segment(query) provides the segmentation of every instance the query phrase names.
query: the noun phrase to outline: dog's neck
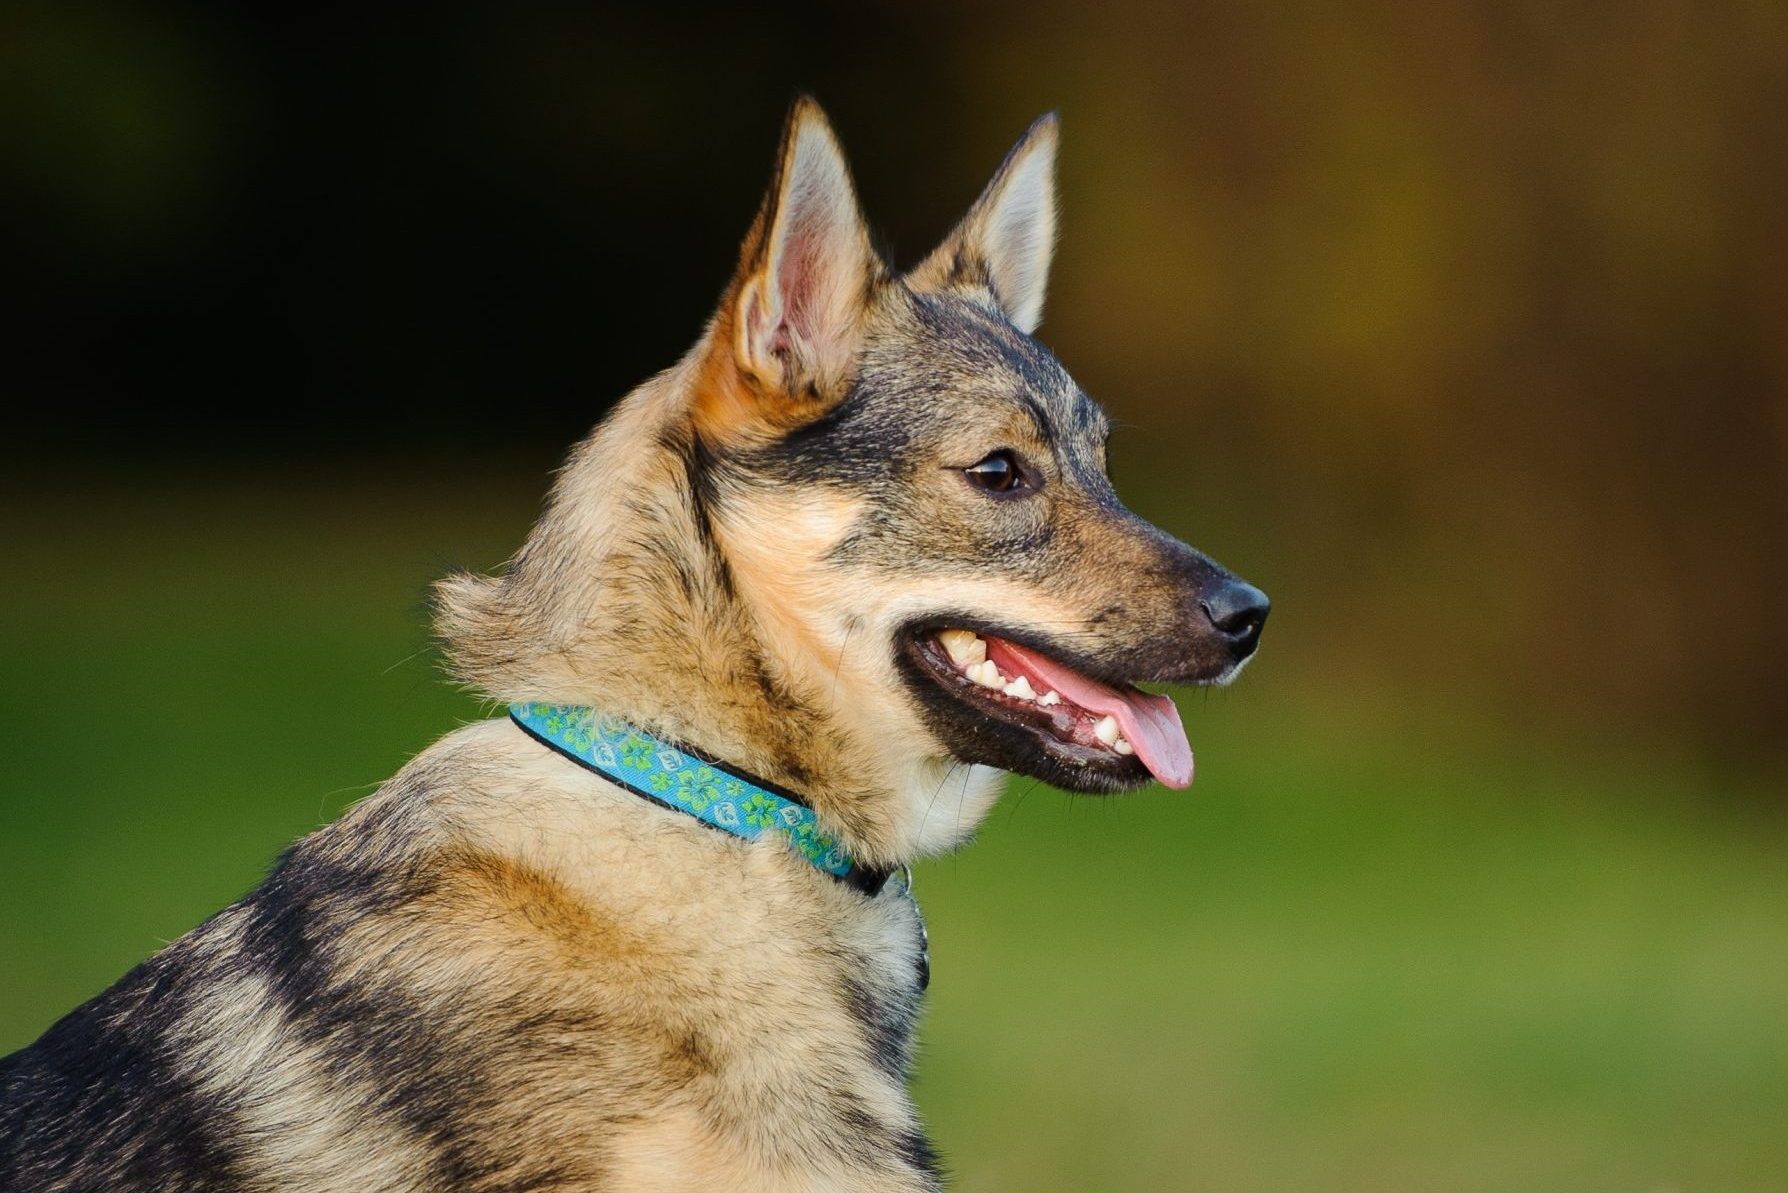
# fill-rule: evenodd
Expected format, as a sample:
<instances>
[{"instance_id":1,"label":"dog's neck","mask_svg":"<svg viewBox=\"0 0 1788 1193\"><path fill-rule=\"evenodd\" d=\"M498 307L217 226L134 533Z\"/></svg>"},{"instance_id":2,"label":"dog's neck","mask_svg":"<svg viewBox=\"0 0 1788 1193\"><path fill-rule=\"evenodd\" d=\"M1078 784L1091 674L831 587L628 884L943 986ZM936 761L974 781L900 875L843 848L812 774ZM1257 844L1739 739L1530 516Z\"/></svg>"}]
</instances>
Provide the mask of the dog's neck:
<instances>
[{"instance_id":1,"label":"dog's neck","mask_svg":"<svg viewBox=\"0 0 1788 1193\"><path fill-rule=\"evenodd\" d=\"M886 742L843 725L817 684L773 651L765 626L736 585L705 502L700 455L687 419L687 391L699 373L697 355L633 393L572 456L527 544L501 578L454 576L439 589L439 629L460 676L497 698L590 705L798 792L861 861L894 866L956 844L982 816L1000 776L939 758L892 756Z\"/></svg>"}]
</instances>

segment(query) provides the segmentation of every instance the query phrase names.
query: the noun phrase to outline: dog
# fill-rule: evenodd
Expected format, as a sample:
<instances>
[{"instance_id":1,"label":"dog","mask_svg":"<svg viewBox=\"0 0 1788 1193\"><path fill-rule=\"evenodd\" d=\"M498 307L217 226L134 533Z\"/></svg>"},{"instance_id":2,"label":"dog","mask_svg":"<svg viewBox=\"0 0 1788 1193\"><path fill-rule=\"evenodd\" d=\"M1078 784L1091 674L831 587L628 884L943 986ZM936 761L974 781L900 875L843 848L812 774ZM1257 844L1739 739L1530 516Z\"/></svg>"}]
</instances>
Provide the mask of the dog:
<instances>
[{"instance_id":1,"label":"dog","mask_svg":"<svg viewBox=\"0 0 1788 1193\"><path fill-rule=\"evenodd\" d=\"M937 1190L944 1178L905 1088L929 962L906 864L960 846L992 806L1007 771L1094 794L1192 781L1193 757L1174 705L1135 682L1225 683L1254 653L1269 607L1263 593L1122 507L1106 475L1107 418L1036 339L1055 234L1056 119L1034 123L950 237L912 271L897 274L871 246L841 149L822 110L804 97L788 116L771 184L716 313L682 361L629 394L570 456L527 543L499 575L454 574L436 586L437 629L454 675L511 711L449 733L339 820L293 845L254 892L155 955L0 1065L0 1186L8 1190L749 1190Z\"/></svg>"}]
</instances>

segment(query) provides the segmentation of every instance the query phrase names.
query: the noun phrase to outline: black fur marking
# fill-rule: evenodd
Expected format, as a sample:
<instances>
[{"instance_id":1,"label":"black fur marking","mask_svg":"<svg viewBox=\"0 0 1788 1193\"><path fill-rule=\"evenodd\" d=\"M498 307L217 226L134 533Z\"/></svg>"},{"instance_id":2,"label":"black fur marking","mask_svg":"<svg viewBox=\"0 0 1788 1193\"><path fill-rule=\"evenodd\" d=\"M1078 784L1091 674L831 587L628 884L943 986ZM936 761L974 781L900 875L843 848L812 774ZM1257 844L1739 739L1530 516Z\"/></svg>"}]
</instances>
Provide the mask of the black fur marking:
<instances>
[{"instance_id":1,"label":"black fur marking","mask_svg":"<svg viewBox=\"0 0 1788 1193\"><path fill-rule=\"evenodd\" d=\"M1096 443L1102 448L1107 444L1111 431L1110 421L1101 408L1083 392L1077 391L1071 407L1073 415L1073 424L1076 435Z\"/></svg>"},{"instance_id":2,"label":"black fur marking","mask_svg":"<svg viewBox=\"0 0 1788 1193\"><path fill-rule=\"evenodd\" d=\"M895 1143L896 1148L903 1161L911 1168L941 1183L944 1176L940 1157L927 1137L919 1131L901 1132Z\"/></svg>"},{"instance_id":3,"label":"black fur marking","mask_svg":"<svg viewBox=\"0 0 1788 1193\"><path fill-rule=\"evenodd\" d=\"M872 1115L859 1096L846 1089L836 1088L827 1091L826 1100L833 1114L846 1128L840 1135L839 1142L846 1153L861 1163L872 1164L881 1159L888 1149L885 1141L890 1131Z\"/></svg>"},{"instance_id":4,"label":"black fur marking","mask_svg":"<svg viewBox=\"0 0 1788 1193\"><path fill-rule=\"evenodd\" d=\"M844 398L820 417L803 424L771 444L738 452L729 461L733 475L747 481L795 482L855 490L879 488L886 485L898 471L899 463L911 445L912 432L909 419L894 417L861 378L856 379Z\"/></svg>"},{"instance_id":5,"label":"black fur marking","mask_svg":"<svg viewBox=\"0 0 1788 1193\"><path fill-rule=\"evenodd\" d=\"M847 1000L851 1014L863 1031L877 1065L892 1078L905 1080L910 1062L912 1033L917 1015L917 1004L878 1000L866 984L851 976L845 982Z\"/></svg>"},{"instance_id":6,"label":"black fur marking","mask_svg":"<svg viewBox=\"0 0 1788 1193\"><path fill-rule=\"evenodd\" d=\"M448 1187L466 1184L495 1165L474 1155L456 1121L481 1099L476 1065L447 1063L450 1055L424 1015L400 994L341 978L331 961L329 924L389 911L423 892L410 882L394 883L374 870L340 865L307 854L300 849L287 854L250 902L251 914L246 933L246 951L265 972L275 998L282 1003L298 1038L324 1055L329 1071L341 1082L366 1086L368 1098L396 1115L433 1154L432 1181Z\"/></svg>"},{"instance_id":7,"label":"black fur marking","mask_svg":"<svg viewBox=\"0 0 1788 1193\"><path fill-rule=\"evenodd\" d=\"M204 965L191 960L192 947L177 945L133 969L114 986L57 1022L34 1044L0 1062L0 1187L12 1193L55 1189L178 1190L193 1193L256 1189L242 1165L239 1121L230 1099L198 1089L182 1062L186 1050L180 1042L192 991L212 979Z\"/></svg>"},{"instance_id":8,"label":"black fur marking","mask_svg":"<svg viewBox=\"0 0 1788 1193\"><path fill-rule=\"evenodd\" d=\"M489 1084L484 1074L511 1071L516 1055L526 1055L531 1036L558 1029L527 1008L518 1006L495 1031L421 1004L401 986L401 976L379 973L348 977L333 956L343 928L368 917L383 917L399 931L405 907L437 895L442 859L364 858L351 863L335 860L307 841L285 854L263 886L247 900L243 953L264 976L296 1042L314 1051L332 1081L355 1092L350 1096L403 1128L430 1159L430 1186L481 1191L542 1186L565 1176L552 1156L533 1154L524 1140L500 1139L485 1128L502 1106L504 1091ZM362 825L363 838L375 838L375 826Z\"/></svg>"},{"instance_id":9,"label":"black fur marking","mask_svg":"<svg viewBox=\"0 0 1788 1193\"><path fill-rule=\"evenodd\" d=\"M841 1088L825 1090L825 1097L833 1113L846 1129L839 1140L843 1153L866 1167L877 1168L886 1166L890 1159L928 1178L933 1188L939 1187L941 1176L937 1155L929 1141L918 1131L893 1127L878 1120L856 1094Z\"/></svg>"},{"instance_id":10,"label":"black fur marking","mask_svg":"<svg viewBox=\"0 0 1788 1193\"><path fill-rule=\"evenodd\" d=\"M721 592L730 600L736 593L730 568L716 538L713 522L713 511L717 498L712 453L692 430L674 442L667 440L666 444L682 462L696 531Z\"/></svg>"}]
</instances>

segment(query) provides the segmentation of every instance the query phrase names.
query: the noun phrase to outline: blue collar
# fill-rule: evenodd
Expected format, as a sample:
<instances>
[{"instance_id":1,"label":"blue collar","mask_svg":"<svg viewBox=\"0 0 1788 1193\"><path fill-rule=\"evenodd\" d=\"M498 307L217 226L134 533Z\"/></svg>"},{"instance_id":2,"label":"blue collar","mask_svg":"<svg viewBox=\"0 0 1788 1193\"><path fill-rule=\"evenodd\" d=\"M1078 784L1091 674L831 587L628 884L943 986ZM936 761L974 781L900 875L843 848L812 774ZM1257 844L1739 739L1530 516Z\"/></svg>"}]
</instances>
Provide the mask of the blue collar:
<instances>
[{"instance_id":1,"label":"blue collar","mask_svg":"<svg viewBox=\"0 0 1788 1193\"><path fill-rule=\"evenodd\" d=\"M526 733L559 753L644 798L689 815L704 824L746 840L756 840L771 832L783 834L795 852L821 871L858 890L874 896L885 883L890 871L863 867L854 862L837 839L822 830L812 809L792 794L689 750L663 742L624 722L598 714L589 707L522 702L509 706L510 718Z\"/></svg>"}]
</instances>

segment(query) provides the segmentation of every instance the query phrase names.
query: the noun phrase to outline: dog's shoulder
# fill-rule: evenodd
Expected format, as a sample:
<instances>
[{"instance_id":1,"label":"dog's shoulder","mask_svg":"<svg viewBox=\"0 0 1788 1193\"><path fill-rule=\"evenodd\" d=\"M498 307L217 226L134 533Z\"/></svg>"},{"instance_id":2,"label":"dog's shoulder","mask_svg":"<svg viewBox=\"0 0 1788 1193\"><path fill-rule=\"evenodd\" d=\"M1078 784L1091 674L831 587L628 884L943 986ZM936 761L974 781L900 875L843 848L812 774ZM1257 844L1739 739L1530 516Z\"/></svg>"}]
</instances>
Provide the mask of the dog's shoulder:
<instances>
[{"instance_id":1,"label":"dog's shoulder","mask_svg":"<svg viewBox=\"0 0 1788 1193\"><path fill-rule=\"evenodd\" d=\"M896 888L873 900L820 876L777 841L744 842L657 807L542 748L506 720L463 727L423 752L366 801L286 851L257 890L161 951L0 1067L0 1183L10 1188L499 1187L608 1179L638 1158L687 1153L687 1171L729 1172L777 1159L740 1140L778 1138L739 1123L739 1112L786 1130L790 1154L843 1140L881 1156L909 1156L924 1145L899 1088L919 999L917 908ZM801 1073L799 1081L764 1083L764 1072Z\"/></svg>"}]
</instances>

